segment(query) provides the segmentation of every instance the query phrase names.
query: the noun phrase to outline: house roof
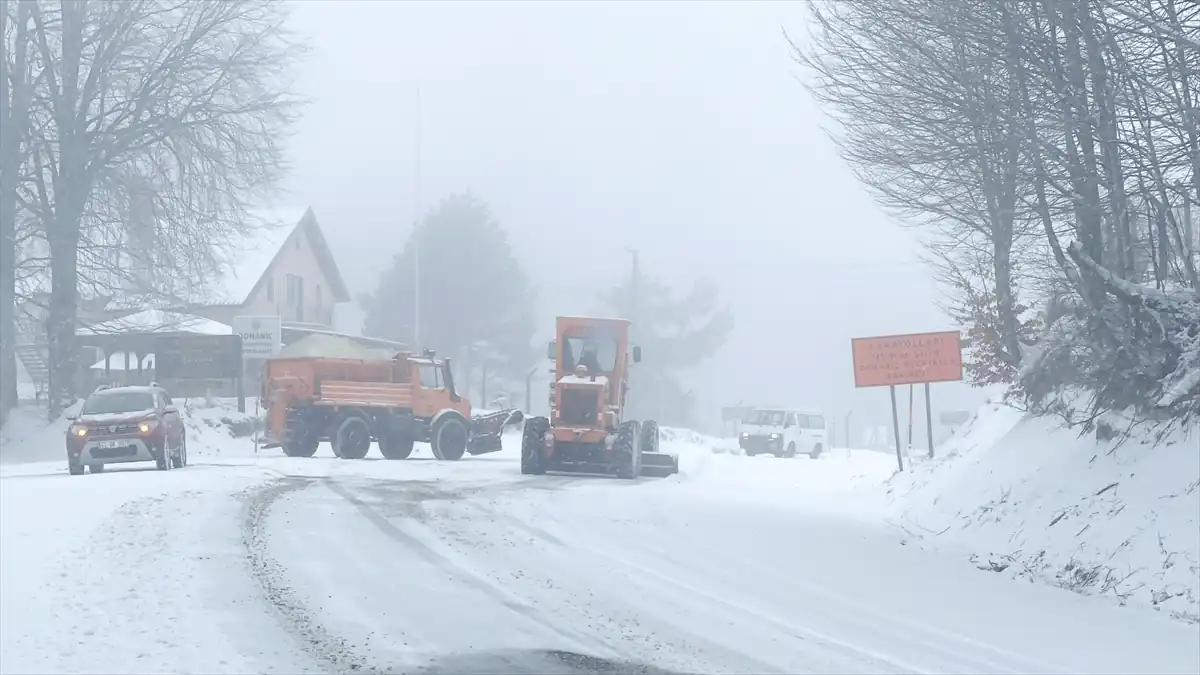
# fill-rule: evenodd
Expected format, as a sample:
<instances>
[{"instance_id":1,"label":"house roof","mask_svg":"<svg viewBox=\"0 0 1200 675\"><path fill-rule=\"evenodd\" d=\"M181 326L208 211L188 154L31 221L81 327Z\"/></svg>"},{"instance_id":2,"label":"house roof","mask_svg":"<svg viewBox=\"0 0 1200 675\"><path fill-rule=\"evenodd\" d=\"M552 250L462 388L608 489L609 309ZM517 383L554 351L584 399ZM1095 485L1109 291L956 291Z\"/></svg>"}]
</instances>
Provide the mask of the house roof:
<instances>
[{"instance_id":1,"label":"house roof","mask_svg":"<svg viewBox=\"0 0 1200 675\"><path fill-rule=\"evenodd\" d=\"M351 297L330 250L327 242L311 208L307 208L302 212L284 209L263 214L264 226L255 232L253 236L234 251L225 267L218 302L226 304L240 304L246 302L264 279L267 272L296 232L303 231L307 238L329 285L334 301L339 303L351 301Z\"/></svg>"},{"instance_id":2,"label":"house roof","mask_svg":"<svg viewBox=\"0 0 1200 675\"><path fill-rule=\"evenodd\" d=\"M121 333L187 332L208 335L232 335L231 328L224 324L201 317L189 314L150 309L129 315L92 324L78 329L77 335L99 335Z\"/></svg>"}]
</instances>

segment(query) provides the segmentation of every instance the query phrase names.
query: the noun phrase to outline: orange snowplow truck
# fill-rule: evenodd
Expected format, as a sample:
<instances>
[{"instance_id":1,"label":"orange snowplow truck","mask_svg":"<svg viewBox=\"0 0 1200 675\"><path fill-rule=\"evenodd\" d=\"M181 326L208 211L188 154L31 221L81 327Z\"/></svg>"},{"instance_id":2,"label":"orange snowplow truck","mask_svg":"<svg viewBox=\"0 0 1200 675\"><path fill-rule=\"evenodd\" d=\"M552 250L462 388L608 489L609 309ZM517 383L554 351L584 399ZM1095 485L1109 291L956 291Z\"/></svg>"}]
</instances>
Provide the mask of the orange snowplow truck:
<instances>
[{"instance_id":1,"label":"orange snowplow truck","mask_svg":"<svg viewBox=\"0 0 1200 675\"><path fill-rule=\"evenodd\" d=\"M427 350L421 357L399 352L394 358L369 360L319 357L273 358L265 364L262 397L267 403L268 416L264 447L281 447L289 457L312 457L321 441L329 441L337 458L360 459L366 456L373 440L378 442L381 454L388 459L404 459L410 456L415 442L429 442L437 460L460 460L465 453L476 455L499 451L504 426L521 422L522 414L519 410L506 410L472 418L471 403L455 391L449 360L437 359Z\"/></svg>"},{"instance_id":2,"label":"orange snowplow truck","mask_svg":"<svg viewBox=\"0 0 1200 675\"><path fill-rule=\"evenodd\" d=\"M555 363L550 417L533 417L526 421L522 442L522 474L542 474L548 471L602 474L615 474L618 478L635 479L641 476L665 477L678 472L678 458L660 451L658 424L653 421L626 420L626 399L629 389L628 371L631 365L642 360L640 347L629 348L630 321L623 319L559 317L556 322L556 340L549 344L548 355Z\"/></svg>"}]
</instances>

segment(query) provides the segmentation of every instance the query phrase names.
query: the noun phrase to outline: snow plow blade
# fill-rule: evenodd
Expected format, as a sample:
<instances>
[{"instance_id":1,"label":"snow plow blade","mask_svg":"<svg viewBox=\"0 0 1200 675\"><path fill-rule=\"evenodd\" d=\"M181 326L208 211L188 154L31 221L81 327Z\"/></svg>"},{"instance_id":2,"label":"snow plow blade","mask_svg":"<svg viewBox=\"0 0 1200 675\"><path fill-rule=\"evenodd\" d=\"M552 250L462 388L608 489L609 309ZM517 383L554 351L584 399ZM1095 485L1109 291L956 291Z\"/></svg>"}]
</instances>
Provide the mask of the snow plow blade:
<instances>
[{"instance_id":1,"label":"snow plow blade","mask_svg":"<svg viewBox=\"0 0 1200 675\"><path fill-rule=\"evenodd\" d=\"M507 409L472 418L471 426L472 436L467 449L468 453L473 456L495 452L502 450L501 434L506 426L518 424L523 421L524 417L522 411L515 409Z\"/></svg>"},{"instance_id":2,"label":"snow plow blade","mask_svg":"<svg viewBox=\"0 0 1200 675\"><path fill-rule=\"evenodd\" d=\"M640 475L642 476L663 478L678 473L678 457L666 453L656 452L645 452L642 454Z\"/></svg>"}]
</instances>

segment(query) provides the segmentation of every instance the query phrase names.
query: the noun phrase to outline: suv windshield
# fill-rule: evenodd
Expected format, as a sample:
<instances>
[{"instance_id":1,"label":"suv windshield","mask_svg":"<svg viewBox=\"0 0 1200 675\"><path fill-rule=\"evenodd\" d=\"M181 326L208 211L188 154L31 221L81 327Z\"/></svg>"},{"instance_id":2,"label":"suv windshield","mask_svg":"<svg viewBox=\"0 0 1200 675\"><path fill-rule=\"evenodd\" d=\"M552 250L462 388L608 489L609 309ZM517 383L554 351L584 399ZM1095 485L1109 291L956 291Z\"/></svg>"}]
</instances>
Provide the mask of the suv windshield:
<instances>
[{"instance_id":1,"label":"suv windshield","mask_svg":"<svg viewBox=\"0 0 1200 675\"><path fill-rule=\"evenodd\" d=\"M128 413L155 409L154 395L146 392L114 391L97 394L88 398L80 413L85 415L98 414Z\"/></svg>"},{"instance_id":2,"label":"suv windshield","mask_svg":"<svg viewBox=\"0 0 1200 675\"><path fill-rule=\"evenodd\" d=\"M743 422L748 424L782 426L784 423L785 412L781 411L757 410L750 413Z\"/></svg>"}]
</instances>

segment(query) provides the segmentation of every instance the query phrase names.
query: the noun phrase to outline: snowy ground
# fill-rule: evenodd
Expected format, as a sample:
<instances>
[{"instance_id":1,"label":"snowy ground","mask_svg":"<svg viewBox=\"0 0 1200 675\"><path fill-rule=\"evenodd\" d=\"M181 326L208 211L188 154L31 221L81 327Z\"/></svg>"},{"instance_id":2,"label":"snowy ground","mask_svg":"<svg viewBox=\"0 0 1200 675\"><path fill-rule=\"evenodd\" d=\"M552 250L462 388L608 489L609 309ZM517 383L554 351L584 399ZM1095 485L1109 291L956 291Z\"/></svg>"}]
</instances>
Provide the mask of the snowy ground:
<instances>
[{"instance_id":1,"label":"snowy ground","mask_svg":"<svg viewBox=\"0 0 1200 675\"><path fill-rule=\"evenodd\" d=\"M534 672L511 664L533 650L553 649L650 664L675 672L1046 672L1200 672L1200 628L1159 614L981 572L944 553L904 544L913 538L884 522L873 497L892 473L892 458L882 453L835 451L819 460L730 456L719 441L674 432L664 445L682 455L680 476L633 482L566 476L527 477L519 474L515 434L501 453L450 463L432 461L425 447L410 461L336 461L324 447L315 459L288 459L271 450L255 455L248 437L235 438L221 418L239 421L225 410L190 410L192 466L180 471L115 470L94 476L68 477L61 459L61 428L27 422L21 440L5 436L0 473L0 672L410 672L450 655L481 654L478 672ZM543 672L570 672L562 663Z\"/></svg>"},{"instance_id":2,"label":"snowy ground","mask_svg":"<svg viewBox=\"0 0 1200 675\"><path fill-rule=\"evenodd\" d=\"M1200 621L1200 429L1177 431L1156 448L1137 433L1123 444L1097 441L1094 433L1080 439L1078 431L1063 429L1052 419L1026 419L1011 407L986 406L958 436L942 446L935 460L918 463L913 471L894 477L888 486L890 520L906 530L916 544L967 555L977 567L1011 577L1042 581L1118 603L1156 608L1184 620Z\"/></svg>"}]
</instances>

